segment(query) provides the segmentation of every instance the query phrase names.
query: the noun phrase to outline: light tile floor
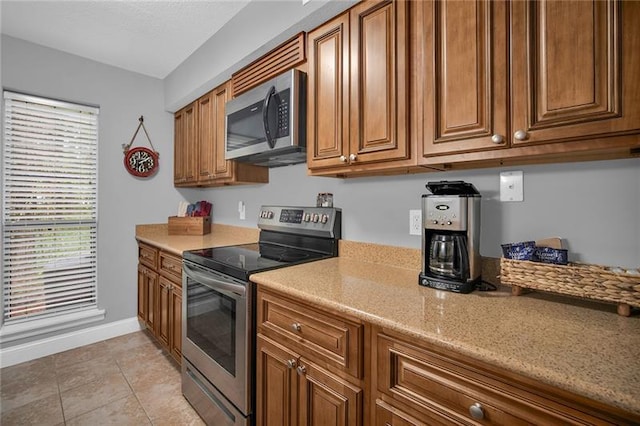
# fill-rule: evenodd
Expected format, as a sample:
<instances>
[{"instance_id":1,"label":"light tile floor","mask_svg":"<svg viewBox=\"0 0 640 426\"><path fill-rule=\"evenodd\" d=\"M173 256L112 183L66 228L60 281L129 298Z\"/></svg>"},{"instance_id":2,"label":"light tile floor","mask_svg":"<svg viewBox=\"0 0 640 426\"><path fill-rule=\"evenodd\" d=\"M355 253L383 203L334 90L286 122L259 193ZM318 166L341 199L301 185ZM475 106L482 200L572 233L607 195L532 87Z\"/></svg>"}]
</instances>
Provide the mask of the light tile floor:
<instances>
[{"instance_id":1,"label":"light tile floor","mask_svg":"<svg viewBox=\"0 0 640 426\"><path fill-rule=\"evenodd\" d=\"M1 425L203 425L202 420L181 394L180 372L178 364L166 354L147 332L141 331L5 368L0 370L0 401Z\"/></svg>"}]
</instances>

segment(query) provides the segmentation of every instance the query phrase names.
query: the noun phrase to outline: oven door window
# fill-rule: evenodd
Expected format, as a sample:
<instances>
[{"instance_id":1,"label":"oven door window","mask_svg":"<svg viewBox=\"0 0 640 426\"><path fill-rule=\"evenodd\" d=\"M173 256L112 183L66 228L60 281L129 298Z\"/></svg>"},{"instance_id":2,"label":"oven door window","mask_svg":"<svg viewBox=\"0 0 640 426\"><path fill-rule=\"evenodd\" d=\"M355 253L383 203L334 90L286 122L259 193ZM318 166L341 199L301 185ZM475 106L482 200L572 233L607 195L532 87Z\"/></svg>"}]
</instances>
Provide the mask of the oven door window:
<instances>
[{"instance_id":1,"label":"oven door window","mask_svg":"<svg viewBox=\"0 0 640 426\"><path fill-rule=\"evenodd\" d=\"M189 279L187 298L187 337L212 359L233 376L236 376L236 313L238 300Z\"/></svg>"}]
</instances>

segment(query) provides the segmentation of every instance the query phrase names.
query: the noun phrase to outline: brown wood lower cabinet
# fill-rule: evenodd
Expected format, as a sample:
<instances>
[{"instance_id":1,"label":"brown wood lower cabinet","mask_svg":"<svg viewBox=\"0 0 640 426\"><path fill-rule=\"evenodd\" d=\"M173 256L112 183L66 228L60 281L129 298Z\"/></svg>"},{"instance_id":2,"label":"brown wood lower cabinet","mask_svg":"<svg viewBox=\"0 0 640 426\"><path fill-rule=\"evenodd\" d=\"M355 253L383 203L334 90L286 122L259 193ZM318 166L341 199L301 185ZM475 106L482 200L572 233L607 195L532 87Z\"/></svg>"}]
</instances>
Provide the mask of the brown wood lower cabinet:
<instances>
[{"instance_id":1,"label":"brown wood lower cabinet","mask_svg":"<svg viewBox=\"0 0 640 426\"><path fill-rule=\"evenodd\" d=\"M257 294L257 310L256 425L375 425L379 426L442 425L639 425L640 417L509 371L394 330L387 330L336 310L322 308L270 289L259 288Z\"/></svg>"},{"instance_id":2,"label":"brown wood lower cabinet","mask_svg":"<svg viewBox=\"0 0 640 426\"><path fill-rule=\"evenodd\" d=\"M257 425L276 425L353 426L366 424L364 416L365 393L362 378L364 355L364 325L359 321L316 308L281 295L259 290L257 306L258 337L257 342L257 382L256 387L257 409Z\"/></svg>"},{"instance_id":3,"label":"brown wood lower cabinet","mask_svg":"<svg viewBox=\"0 0 640 426\"><path fill-rule=\"evenodd\" d=\"M344 425L363 425L363 413L364 393L362 389L346 380L330 373L315 363L263 336L258 334L257 344L257 424L266 426L305 425L323 426Z\"/></svg>"},{"instance_id":4,"label":"brown wood lower cabinet","mask_svg":"<svg viewBox=\"0 0 640 426\"><path fill-rule=\"evenodd\" d=\"M155 329L155 311L154 307L158 282L158 274L153 270L139 263L138 268L138 319L142 322L150 329Z\"/></svg>"},{"instance_id":5,"label":"brown wood lower cabinet","mask_svg":"<svg viewBox=\"0 0 640 426\"><path fill-rule=\"evenodd\" d=\"M139 243L138 288L138 318L154 336L165 350L171 354L177 362L181 364L182 308L181 257L161 250L150 245Z\"/></svg>"},{"instance_id":6,"label":"brown wood lower cabinet","mask_svg":"<svg viewBox=\"0 0 640 426\"><path fill-rule=\"evenodd\" d=\"M372 345L375 383L374 390L376 425L466 424L511 425L626 425L637 424L638 419L621 416L617 410L515 374L507 372L477 360L421 342L401 336L394 336L384 332L377 332Z\"/></svg>"}]
</instances>

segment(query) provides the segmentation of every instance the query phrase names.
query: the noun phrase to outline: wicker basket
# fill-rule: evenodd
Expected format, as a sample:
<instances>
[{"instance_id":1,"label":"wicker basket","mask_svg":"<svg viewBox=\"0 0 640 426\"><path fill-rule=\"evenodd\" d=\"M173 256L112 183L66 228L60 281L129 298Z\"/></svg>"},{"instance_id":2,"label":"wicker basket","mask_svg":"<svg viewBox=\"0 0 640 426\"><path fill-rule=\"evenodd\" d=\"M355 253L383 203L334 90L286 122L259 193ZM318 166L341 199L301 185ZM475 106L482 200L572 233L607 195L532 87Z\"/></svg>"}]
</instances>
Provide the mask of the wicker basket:
<instances>
[{"instance_id":1,"label":"wicker basket","mask_svg":"<svg viewBox=\"0 0 640 426\"><path fill-rule=\"evenodd\" d=\"M640 275L613 272L610 268L597 265L573 263L566 265L558 265L501 258L501 283L512 286L512 293L519 296L524 288L539 290L618 304L618 314L625 316L630 316L631 307L640 308Z\"/></svg>"}]
</instances>

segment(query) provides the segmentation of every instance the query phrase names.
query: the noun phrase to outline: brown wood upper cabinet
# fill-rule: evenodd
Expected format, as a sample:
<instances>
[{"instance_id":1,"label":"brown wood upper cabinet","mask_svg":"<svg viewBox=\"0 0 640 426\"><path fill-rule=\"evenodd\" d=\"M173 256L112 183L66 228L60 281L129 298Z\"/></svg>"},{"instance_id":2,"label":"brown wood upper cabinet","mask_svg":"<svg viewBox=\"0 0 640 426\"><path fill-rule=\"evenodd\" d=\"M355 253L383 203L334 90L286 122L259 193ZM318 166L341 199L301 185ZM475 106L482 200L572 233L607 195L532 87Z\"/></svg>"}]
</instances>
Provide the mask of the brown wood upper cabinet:
<instances>
[{"instance_id":1,"label":"brown wood upper cabinet","mask_svg":"<svg viewBox=\"0 0 640 426\"><path fill-rule=\"evenodd\" d=\"M640 68L636 52L640 49L640 3L629 1L601 0L595 1L522 1L416 2L411 24L415 31L414 70L412 78L423 97L415 102L418 118L415 127L420 153L419 164L451 163L507 158L515 160L545 156L604 152L618 149L622 156L629 156L629 148L638 147L638 137L619 137L640 132L640 84L637 78Z\"/></svg>"},{"instance_id":2,"label":"brown wood upper cabinet","mask_svg":"<svg viewBox=\"0 0 640 426\"><path fill-rule=\"evenodd\" d=\"M345 13L319 27L308 34L308 128L307 136L308 166L311 175L337 174L389 168L389 161L396 167L401 163L409 165L411 152L407 138L408 122L408 7L405 1L363 1Z\"/></svg>"},{"instance_id":3,"label":"brown wood upper cabinet","mask_svg":"<svg viewBox=\"0 0 640 426\"><path fill-rule=\"evenodd\" d=\"M225 159L225 103L230 97L230 84L227 82L204 95L175 114L175 162L174 185L191 187L198 186L215 186L248 183L268 183L268 172L267 168L237 162Z\"/></svg>"},{"instance_id":4,"label":"brown wood upper cabinet","mask_svg":"<svg viewBox=\"0 0 640 426\"><path fill-rule=\"evenodd\" d=\"M195 169L196 165L195 160L195 147L197 131L196 124L197 109L198 105L197 102L193 102L175 113L174 118L174 186L184 186L194 182L197 180Z\"/></svg>"}]
</instances>

